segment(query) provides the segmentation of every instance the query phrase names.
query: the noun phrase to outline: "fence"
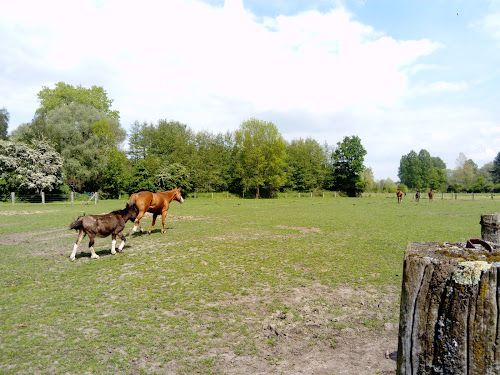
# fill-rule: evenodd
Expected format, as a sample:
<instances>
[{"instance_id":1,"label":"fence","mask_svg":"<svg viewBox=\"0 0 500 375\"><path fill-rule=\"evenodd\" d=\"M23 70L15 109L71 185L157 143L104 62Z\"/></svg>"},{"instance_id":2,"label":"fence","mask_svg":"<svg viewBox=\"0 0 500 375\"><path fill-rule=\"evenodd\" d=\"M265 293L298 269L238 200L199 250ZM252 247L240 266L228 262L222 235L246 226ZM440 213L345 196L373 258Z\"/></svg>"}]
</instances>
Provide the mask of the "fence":
<instances>
[{"instance_id":1,"label":"fence","mask_svg":"<svg viewBox=\"0 0 500 375\"><path fill-rule=\"evenodd\" d=\"M11 192L10 200L13 206L16 202L20 202L39 203L44 204L47 202L70 202L72 206L75 201L82 199L82 204L87 204L93 200L95 205L98 203L99 195L97 192L90 194L70 192L69 194L46 194L42 191L41 194L27 195L18 194Z\"/></svg>"},{"instance_id":2,"label":"fence","mask_svg":"<svg viewBox=\"0 0 500 375\"><path fill-rule=\"evenodd\" d=\"M27 195L16 194L12 192L10 197L0 197L0 201L9 201L14 205L18 202L40 203L43 204L53 202L67 202L72 205L76 202L80 202L83 204L98 203L99 197L99 193L79 193L73 192L66 194L46 194L42 192L41 194ZM314 198L337 198L342 196L336 192L331 191L299 192L287 191L289 192L278 192L275 197L277 199L292 199L297 198L301 199ZM493 193L436 193L433 200L491 200L495 199ZM227 192L195 192L184 195L187 197L198 199L242 199L240 195L234 194ZM391 199L395 197L395 193L363 193L361 197L378 197ZM415 199L415 193L407 193L405 200L411 199ZM247 194L242 197L252 199L256 196L252 194ZM427 199L427 195L422 193L421 200Z\"/></svg>"}]
</instances>

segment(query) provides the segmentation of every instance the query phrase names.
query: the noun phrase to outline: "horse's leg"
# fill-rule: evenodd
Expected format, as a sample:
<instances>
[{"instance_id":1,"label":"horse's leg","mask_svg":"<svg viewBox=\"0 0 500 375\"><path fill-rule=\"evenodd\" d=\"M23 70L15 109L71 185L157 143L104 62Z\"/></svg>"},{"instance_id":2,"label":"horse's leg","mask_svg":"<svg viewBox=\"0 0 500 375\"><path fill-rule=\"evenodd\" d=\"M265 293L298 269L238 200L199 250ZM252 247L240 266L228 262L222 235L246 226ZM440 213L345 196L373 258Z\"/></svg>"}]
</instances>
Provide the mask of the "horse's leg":
<instances>
[{"instance_id":1,"label":"horse's leg","mask_svg":"<svg viewBox=\"0 0 500 375\"><path fill-rule=\"evenodd\" d=\"M73 261L74 261L76 257L76 253L78 248L86 234L83 230L84 229L80 229L78 237L76 242L74 245L73 250L70 256L70 260Z\"/></svg>"},{"instance_id":2,"label":"horse's leg","mask_svg":"<svg viewBox=\"0 0 500 375\"><path fill-rule=\"evenodd\" d=\"M94 241L95 235L93 235L89 234L89 246L91 254L91 258L94 259L99 259L99 256L95 253L94 246Z\"/></svg>"},{"instance_id":3,"label":"horse's leg","mask_svg":"<svg viewBox=\"0 0 500 375\"><path fill-rule=\"evenodd\" d=\"M121 252L123 250L125 243L126 239L122 232L118 233L118 235L121 239L121 243L118 248L118 252Z\"/></svg>"},{"instance_id":4,"label":"horse's leg","mask_svg":"<svg viewBox=\"0 0 500 375\"><path fill-rule=\"evenodd\" d=\"M111 254L114 255L116 254L115 245L116 247L116 234L113 233L112 235L112 239Z\"/></svg>"},{"instance_id":5,"label":"horse's leg","mask_svg":"<svg viewBox=\"0 0 500 375\"><path fill-rule=\"evenodd\" d=\"M162 212L162 229L161 233L165 233L165 227L164 229L165 220L167 215L167 211L166 210Z\"/></svg>"},{"instance_id":6,"label":"horse's leg","mask_svg":"<svg viewBox=\"0 0 500 375\"><path fill-rule=\"evenodd\" d=\"M141 220L145 213L145 211L143 212L139 212L139 213L136 218L134 222L133 234L134 233L135 233L137 229L137 226L139 226L141 232L143 232L142 226L140 224L140 218Z\"/></svg>"},{"instance_id":7,"label":"horse's leg","mask_svg":"<svg viewBox=\"0 0 500 375\"><path fill-rule=\"evenodd\" d=\"M152 223L148 230L148 234L151 234L152 229L155 224L157 216L157 214L153 214L153 218Z\"/></svg>"}]
</instances>

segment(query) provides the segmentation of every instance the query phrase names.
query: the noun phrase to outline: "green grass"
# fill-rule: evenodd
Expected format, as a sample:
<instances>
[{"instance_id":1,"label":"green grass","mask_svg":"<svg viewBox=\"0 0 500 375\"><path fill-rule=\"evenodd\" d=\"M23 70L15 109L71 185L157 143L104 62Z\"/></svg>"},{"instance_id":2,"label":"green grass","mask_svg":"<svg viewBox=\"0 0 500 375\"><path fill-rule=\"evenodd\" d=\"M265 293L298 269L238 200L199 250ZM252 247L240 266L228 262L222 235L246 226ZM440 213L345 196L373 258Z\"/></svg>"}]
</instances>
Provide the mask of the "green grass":
<instances>
[{"instance_id":1,"label":"green grass","mask_svg":"<svg viewBox=\"0 0 500 375\"><path fill-rule=\"evenodd\" d=\"M467 238L480 237L480 214L500 211L500 200L440 200L415 202L409 199L398 205L395 197L333 198L294 198L267 200L236 199L231 197L187 199L183 205L172 202L166 224L167 233L162 235L158 221L151 235L130 235L123 253L110 256L110 238L95 240L99 260L90 260L85 239L79 249L85 253L74 262L68 261L77 232L65 229L82 212L97 214L124 207L126 201L102 201L97 205L70 205L66 203L0 205L0 373L68 373L223 373L221 354L258 357L264 347L273 349L282 346L281 337L264 335L263 322L272 318L284 322L277 330L306 323L305 315L321 312L330 319L350 314L350 321L331 321L327 328L311 328L308 346L324 342L330 347L336 346L336 337L348 325L377 331L385 322L397 322L399 316L398 295L401 282L404 251L409 241L464 242ZM370 305L361 306L359 311L339 305L331 295L338 287L348 287L373 297L373 302L386 293L394 296L379 316L372 314ZM310 296L303 296L310 310L305 310L304 303L291 298L295 290L312 291ZM279 365L282 359L278 353L266 359L270 366ZM143 227L150 226L151 217L142 220ZM129 233L133 225L128 223L125 232ZM319 284L325 293L316 293Z\"/></svg>"}]
</instances>

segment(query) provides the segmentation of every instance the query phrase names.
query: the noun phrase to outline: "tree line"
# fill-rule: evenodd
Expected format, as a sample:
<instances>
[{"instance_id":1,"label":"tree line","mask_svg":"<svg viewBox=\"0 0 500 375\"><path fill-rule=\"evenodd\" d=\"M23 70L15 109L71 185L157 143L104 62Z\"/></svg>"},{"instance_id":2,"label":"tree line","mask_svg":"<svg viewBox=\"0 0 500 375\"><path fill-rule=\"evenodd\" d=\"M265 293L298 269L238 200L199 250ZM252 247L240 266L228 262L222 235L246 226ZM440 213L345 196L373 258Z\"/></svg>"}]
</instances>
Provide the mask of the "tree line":
<instances>
[{"instance_id":1,"label":"tree line","mask_svg":"<svg viewBox=\"0 0 500 375\"><path fill-rule=\"evenodd\" d=\"M161 119L155 123L133 122L128 135L121 125L119 112L111 109L113 101L101 86L86 88L59 82L54 88L44 87L38 94L40 105L31 122L22 124L9 135L7 131L9 114L6 108L0 109L0 196L6 197L13 191L22 194L38 194L42 191L63 193L71 191L82 192L99 191L101 196L113 198L121 194L145 190L156 191L180 187L187 192L211 192L228 191L245 196L272 197L277 191L290 190L305 192L332 190L354 197L364 191L395 191L399 183L389 180L374 181L372 170L363 166L366 152L358 135L346 136L334 146L319 143L311 138L285 141L273 123L253 118L245 121L234 131L219 133L204 131L195 132L186 125L176 121ZM500 153L490 167L478 169L472 161L465 160L462 173L455 169L451 174L441 160L422 150L418 155L413 151L402 157L398 175L404 188L464 189L494 187L499 183Z\"/></svg>"}]
</instances>

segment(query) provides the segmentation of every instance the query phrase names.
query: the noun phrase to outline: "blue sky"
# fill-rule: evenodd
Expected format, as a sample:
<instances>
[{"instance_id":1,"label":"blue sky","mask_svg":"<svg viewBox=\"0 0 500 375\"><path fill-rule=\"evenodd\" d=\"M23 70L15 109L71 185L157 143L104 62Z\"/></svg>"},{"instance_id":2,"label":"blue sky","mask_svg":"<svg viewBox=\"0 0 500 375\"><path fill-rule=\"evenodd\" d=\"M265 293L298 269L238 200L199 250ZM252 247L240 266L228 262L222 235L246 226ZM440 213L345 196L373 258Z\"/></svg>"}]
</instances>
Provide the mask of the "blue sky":
<instances>
[{"instance_id":1,"label":"blue sky","mask_svg":"<svg viewBox=\"0 0 500 375\"><path fill-rule=\"evenodd\" d=\"M367 151L365 165L373 170L376 179L390 178L396 181L401 156L423 149L443 159L450 169L455 169L457 156L462 152L480 166L493 160L500 150L500 1L445 0L427 1L383 0L276 0L182 0L156 1L106 0L71 2L60 0L21 0L4 4L0 16L0 107L6 107L11 117L9 131L31 120L38 106L37 94L43 86L53 87L59 81L87 87L101 85L114 100L113 107L121 113L121 125L127 130L134 121L156 122L160 119L180 121L196 131L224 132L237 129L242 122L253 117L274 123L286 140L311 137L334 146L346 136L358 135Z\"/></svg>"}]
</instances>

